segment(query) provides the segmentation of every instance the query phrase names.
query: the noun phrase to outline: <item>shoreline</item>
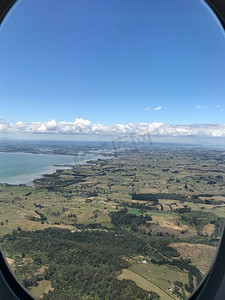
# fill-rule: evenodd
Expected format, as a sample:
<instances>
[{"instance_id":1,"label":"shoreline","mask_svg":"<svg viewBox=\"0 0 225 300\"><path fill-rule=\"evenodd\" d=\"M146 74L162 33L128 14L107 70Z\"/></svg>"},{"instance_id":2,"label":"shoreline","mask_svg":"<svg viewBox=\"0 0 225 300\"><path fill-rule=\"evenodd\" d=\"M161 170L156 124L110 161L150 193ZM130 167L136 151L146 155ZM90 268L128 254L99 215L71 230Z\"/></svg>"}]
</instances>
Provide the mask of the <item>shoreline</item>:
<instances>
[{"instance_id":1,"label":"shoreline","mask_svg":"<svg viewBox=\"0 0 225 300\"><path fill-rule=\"evenodd\" d=\"M54 174L57 170L72 169L76 166L78 165L82 165L87 163L87 161L96 161L99 159L105 159L109 158L100 154L95 154L92 152L81 156L81 159L80 159L72 164L70 163L66 164L68 163L57 164L57 163L50 165L42 171L41 172L33 173L27 176L27 174L22 174L14 176L9 176L9 181L7 180L0 181L0 184L16 185L19 186L19 185L34 186L33 180L38 179L42 178L45 174L51 175ZM28 155L26 154L35 155L40 155L47 156L50 154L43 154L27 153L21 152L20 154L23 154ZM51 156L74 156L72 155L55 154ZM0 153L11 154L19 154L18 152L13 152L7 153L9 152L0 152ZM18 178L23 176L28 178L20 179ZM90 158L90 157L87 155L92 155L95 156ZM12 183L14 177L15 181L13 182ZM78 155L74 157L78 158Z\"/></svg>"},{"instance_id":2,"label":"shoreline","mask_svg":"<svg viewBox=\"0 0 225 300\"><path fill-rule=\"evenodd\" d=\"M28 181L30 182L24 183L25 184L28 186L33 186L31 187L35 186L34 180L42 178L45 175L51 175L57 172L57 170L60 170L73 169L72 165L71 167L60 167L62 168L58 167L60 166L56 167L54 165L51 167L55 168L56 168L56 169L49 172L50 171L47 171L42 174L38 175L34 178L32 178ZM16 185L18 185L17 183Z\"/></svg>"},{"instance_id":3,"label":"shoreline","mask_svg":"<svg viewBox=\"0 0 225 300\"><path fill-rule=\"evenodd\" d=\"M62 165L60 168L60 165L54 165L51 167L56 168L53 172L49 173L50 172L46 172L37 178L33 178L29 180L29 183L31 183L26 185L30 186L35 186L34 180L42 178L45 174L47 175L51 175L57 172L57 170L61 170L74 169L75 166L84 165L84 164L88 164L89 161L97 162L99 158L100 159L104 159L113 158L111 157L107 157L100 155L102 156L94 159L92 157L91 161L90 159L86 160L83 161L73 165Z\"/></svg>"},{"instance_id":4,"label":"shoreline","mask_svg":"<svg viewBox=\"0 0 225 300\"><path fill-rule=\"evenodd\" d=\"M11 154L18 154L33 155L42 155L57 156L79 156L79 154L77 153L72 154L68 153L64 154L66 153L41 153L25 152L17 151L19 152L15 151L8 151L10 152L2 151L0 149L0 153ZM87 154L89 153L88 151Z\"/></svg>"}]
</instances>

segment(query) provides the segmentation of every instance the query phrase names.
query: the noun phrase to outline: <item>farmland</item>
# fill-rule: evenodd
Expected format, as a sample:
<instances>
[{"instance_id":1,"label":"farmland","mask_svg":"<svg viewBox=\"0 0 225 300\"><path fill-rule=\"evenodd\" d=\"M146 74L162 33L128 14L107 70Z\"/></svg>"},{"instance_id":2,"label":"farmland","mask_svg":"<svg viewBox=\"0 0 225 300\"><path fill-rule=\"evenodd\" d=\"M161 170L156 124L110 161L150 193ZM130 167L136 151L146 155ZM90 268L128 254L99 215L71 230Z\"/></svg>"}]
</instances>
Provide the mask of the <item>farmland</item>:
<instances>
[{"instance_id":1,"label":"farmland","mask_svg":"<svg viewBox=\"0 0 225 300\"><path fill-rule=\"evenodd\" d=\"M132 148L118 151L110 158L100 159L65 170L59 170L54 173L35 180L33 186L0 184L0 232L2 248L17 277L37 299L69 299L74 292L81 299L130 299L186 299L207 272L213 260L222 230L225 216L225 153L221 150L215 150L197 147L184 146L174 147L142 147L137 150ZM85 281L73 282L68 279L61 261L62 256L71 276L75 278L83 277ZM97 280L102 285L87 292L86 282L93 287ZM111 258L104 253L103 248L107 252L110 248ZM29 243L36 244L35 250L29 247ZM85 268L89 270L90 276L86 273ZM112 286L116 287L113 295Z\"/></svg>"}]
</instances>

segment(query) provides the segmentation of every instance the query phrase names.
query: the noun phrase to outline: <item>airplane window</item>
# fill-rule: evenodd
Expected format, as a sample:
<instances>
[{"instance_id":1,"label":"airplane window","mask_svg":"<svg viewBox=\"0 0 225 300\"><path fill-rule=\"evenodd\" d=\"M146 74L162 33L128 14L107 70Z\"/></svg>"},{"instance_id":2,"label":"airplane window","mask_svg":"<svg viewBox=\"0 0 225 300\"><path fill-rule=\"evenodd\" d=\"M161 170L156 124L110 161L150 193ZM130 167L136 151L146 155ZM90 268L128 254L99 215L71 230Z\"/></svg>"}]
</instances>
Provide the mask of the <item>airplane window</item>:
<instances>
[{"instance_id":1,"label":"airplane window","mask_svg":"<svg viewBox=\"0 0 225 300\"><path fill-rule=\"evenodd\" d=\"M188 299L204 279L213 263L220 241L225 219L225 146L224 101L225 41L222 27L203 1L137 1L67 0L65 5L58 0L36 1L22 0L17 2L5 19L0 29L0 97L1 101L0 130L0 235L1 249L11 270L17 279L35 299L53 300L74 299L122 299L126 300L145 299Z\"/></svg>"}]
</instances>

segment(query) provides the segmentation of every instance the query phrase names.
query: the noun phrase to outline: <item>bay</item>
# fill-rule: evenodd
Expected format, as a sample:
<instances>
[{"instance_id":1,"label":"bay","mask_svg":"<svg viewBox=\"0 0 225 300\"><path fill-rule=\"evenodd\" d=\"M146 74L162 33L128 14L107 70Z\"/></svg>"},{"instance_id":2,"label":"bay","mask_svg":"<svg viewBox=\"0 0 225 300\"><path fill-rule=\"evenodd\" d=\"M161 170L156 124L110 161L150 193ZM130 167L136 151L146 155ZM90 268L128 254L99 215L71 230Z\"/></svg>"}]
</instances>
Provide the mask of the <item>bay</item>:
<instances>
[{"instance_id":1,"label":"bay","mask_svg":"<svg viewBox=\"0 0 225 300\"><path fill-rule=\"evenodd\" d=\"M100 157L100 155L93 153L84 154L75 156L69 155L52 155L40 154L18 153L8 153L0 152L0 183L17 184L24 184L31 185L33 179L39 178L44 174L50 174L61 168L61 167L53 165L75 165L84 163L88 160L94 160Z\"/></svg>"}]
</instances>

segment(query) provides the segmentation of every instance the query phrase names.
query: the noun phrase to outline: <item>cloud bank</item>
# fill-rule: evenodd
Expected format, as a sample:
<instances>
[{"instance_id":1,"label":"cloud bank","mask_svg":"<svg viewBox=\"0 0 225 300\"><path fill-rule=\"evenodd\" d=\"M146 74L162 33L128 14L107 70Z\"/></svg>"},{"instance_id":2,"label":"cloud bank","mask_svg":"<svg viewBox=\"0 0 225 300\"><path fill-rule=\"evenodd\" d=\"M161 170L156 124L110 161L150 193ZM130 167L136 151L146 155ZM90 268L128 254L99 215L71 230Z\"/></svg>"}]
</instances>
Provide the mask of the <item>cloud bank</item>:
<instances>
[{"instance_id":1,"label":"cloud bank","mask_svg":"<svg viewBox=\"0 0 225 300\"><path fill-rule=\"evenodd\" d=\"M184 136L219 137L225 137L225 124L202 124L184 125L166 124L161 122L149 123L140 123L138 124L134 123L110 125L99 124L95 124L88 120L85 120L81 118L77 118L72 122L57 122L53 120L46 122L35 122L27 123L21 122L13 123L9 123L3 120L0 120L0 133L9 135L10 134L43 134L58 135L56 134L65 135L95 135L108 136L136 134L141 135L149 134L152 136L168 136L180 137Z\"/></svg>"}]
</instances>

